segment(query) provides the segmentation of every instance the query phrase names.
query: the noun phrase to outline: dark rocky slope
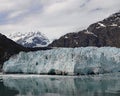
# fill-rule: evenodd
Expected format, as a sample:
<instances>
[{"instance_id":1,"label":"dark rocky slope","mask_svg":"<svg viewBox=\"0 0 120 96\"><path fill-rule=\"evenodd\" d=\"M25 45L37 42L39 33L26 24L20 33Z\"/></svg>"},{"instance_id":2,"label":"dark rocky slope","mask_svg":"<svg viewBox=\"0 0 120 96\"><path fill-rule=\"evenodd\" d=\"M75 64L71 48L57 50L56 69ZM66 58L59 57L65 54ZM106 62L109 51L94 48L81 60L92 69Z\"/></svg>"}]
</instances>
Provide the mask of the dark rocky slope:
<instances>
[{"instance_id":1,"label":"dark rocky slope","mask_svg":"<svg viewBox=\"0 0 120 96\"><path fill-rule=\"evenodd\" d=\"M8 60L10 56L11 56L20 52L21 51L26 51L24 52L32 51L43 50L52 49L50 48L45 47L39 48L40 47L36 48L27 48L20 45L9 39L5 36L1 34L0 35L0 72L4 61Z\"/></svg>"},{"instance_id":2,"label":"dark rocky slope","mask_svg":"<svg viewBox=\"0 0 120 96\"><path fill-rule=\"evenodd\" d=\"M95 46L100 47L104 46L119 47L120 49L120 12L116 13L112 15L106 19L105 19L102 21L100 21L89 26L86 30L80 31L77 33L69 33L63 36L59 39L52 42L49 46L52 47L78 47Z\"/></svg>"}]
</instances>

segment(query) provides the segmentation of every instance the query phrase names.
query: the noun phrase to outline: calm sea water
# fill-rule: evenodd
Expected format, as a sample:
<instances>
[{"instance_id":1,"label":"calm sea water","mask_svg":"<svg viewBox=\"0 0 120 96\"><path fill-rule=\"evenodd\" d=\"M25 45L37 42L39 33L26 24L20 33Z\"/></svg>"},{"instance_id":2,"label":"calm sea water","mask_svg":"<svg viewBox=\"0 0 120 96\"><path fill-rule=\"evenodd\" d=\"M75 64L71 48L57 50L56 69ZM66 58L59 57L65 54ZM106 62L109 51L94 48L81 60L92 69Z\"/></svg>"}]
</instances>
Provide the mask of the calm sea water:
<instances>
[{"instance_id":1,"label":"calm sea water","mask_svg":"<svg viewBox=\"0 0 120 96\"><path fill-rule=\"evenodd\" d=\"M0 96L120 96L120 73L116 73L114 74L94 75L92 76L54 76L30 75L0 75Z\"/></svg>"}]
</instances>

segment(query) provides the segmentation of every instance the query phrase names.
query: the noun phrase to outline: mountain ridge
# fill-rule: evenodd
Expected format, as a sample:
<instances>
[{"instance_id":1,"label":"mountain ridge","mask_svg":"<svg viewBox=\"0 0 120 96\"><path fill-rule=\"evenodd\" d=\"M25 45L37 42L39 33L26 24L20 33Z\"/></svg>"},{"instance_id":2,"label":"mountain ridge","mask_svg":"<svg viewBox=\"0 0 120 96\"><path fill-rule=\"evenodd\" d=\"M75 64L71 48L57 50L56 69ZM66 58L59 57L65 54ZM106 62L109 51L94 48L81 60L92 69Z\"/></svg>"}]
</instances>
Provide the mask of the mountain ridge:
<instances>
[{"instance_id":1,"label":"mountain ridge","mask_svg":"<svg viewBox=\"0 0 120 96\"><path fill-rule=\"evenodd\" d=\"M9 39L10 38L17 43L24 46L25 47L35 48L36 47L46 47L49 43L50 42L47 37L43 34L41 32L37 31L38 32L31 32L23 33L19 32L12 34L9 35Z\"/></svg>"},{"instance_id":2,"label":"mountain ridge","mask_svg":"<svg viewBox=\"0 0 120 96\"><path fill-rule=\"evenodd\" d=\"M107 46L116 47L120 48L120 41L119 43L120 39L120 12L116 12L118 13L113 14L107 18L103 20L90 25L87 29L80 31L76 33L75 32L73 33L69 33L63 36L58 39L53 41L52 43L47 46L52 47L73 47L71 48L78 47L82 47L93 46L102 47Z\"/></svg>"}]
</instances>

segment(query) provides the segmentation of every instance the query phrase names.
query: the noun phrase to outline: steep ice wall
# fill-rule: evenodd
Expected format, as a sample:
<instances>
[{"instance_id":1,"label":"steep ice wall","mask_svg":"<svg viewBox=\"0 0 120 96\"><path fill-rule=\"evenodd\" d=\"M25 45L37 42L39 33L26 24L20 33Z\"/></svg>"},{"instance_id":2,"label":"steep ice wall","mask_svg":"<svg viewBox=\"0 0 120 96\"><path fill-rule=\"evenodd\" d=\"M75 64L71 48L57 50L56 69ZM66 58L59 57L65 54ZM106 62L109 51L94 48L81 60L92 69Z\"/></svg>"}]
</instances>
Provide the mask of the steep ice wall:
<instances>
[{"instance_id":1,"label":"steep ice wall","mask_svg":"<svg viewBox=\"0 0 120 96\"><path fill-rule=\"evenodd\" d=\"M7 62L5 62L3 67L3 71L7 73L27 73L44 74L66 74L70 75L83 74L96 74L101 73L116 72L120 72L120 50L119 48L109 47L103 47L99 48L95 47L83 47L79 48L60 48L44 51L30 52L28 53L22 52L19 54L10 58Z\"/></svg>"}]
</instances>

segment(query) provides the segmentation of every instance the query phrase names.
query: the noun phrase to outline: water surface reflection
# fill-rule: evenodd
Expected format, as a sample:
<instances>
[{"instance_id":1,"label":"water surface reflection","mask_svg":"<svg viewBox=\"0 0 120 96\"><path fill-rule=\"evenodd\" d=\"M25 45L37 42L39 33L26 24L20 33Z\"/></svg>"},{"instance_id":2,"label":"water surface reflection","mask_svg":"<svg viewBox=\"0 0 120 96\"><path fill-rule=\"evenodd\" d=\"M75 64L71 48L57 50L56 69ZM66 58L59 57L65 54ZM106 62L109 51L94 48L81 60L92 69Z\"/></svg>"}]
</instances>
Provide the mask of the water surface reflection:
<instances>
[{"instance_id":1,"label":"water surface reflection","mask_svg":"<svg viewBox=\"0 0 120 96\"><path fill-rule=\"evenodd\" d=\"M89 76L84 76L78 77L66 76L68 77L62 76L47 76L29 75L9 75L3 76L5 75L0 76L0 96L120 96L120 77L119 73L114 74L99 75Z\"/></svg>"}]
</instances>

